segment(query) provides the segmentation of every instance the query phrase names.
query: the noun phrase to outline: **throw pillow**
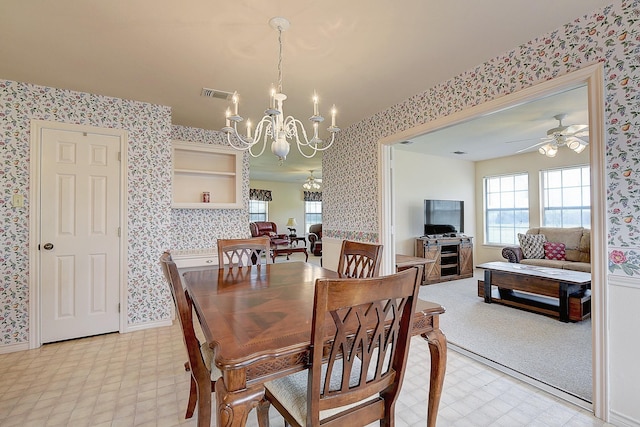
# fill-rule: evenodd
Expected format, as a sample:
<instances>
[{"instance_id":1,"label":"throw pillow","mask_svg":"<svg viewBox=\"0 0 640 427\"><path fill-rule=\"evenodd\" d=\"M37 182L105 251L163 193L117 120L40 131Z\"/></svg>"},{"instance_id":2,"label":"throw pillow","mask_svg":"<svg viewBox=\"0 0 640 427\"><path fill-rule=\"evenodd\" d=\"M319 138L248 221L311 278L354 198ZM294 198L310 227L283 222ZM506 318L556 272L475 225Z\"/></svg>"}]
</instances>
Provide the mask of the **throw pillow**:
<instances>
[{"instance_id":1,"label":"throw pillow","mask_svg":"<svg viewBox=\"0 0 640 427\"><path fill-rule=\"evenodd\" d=\"M277 235L277 233L272 231L270 231L269 234L270 237L276 237Z\"/></svg>"},{"instance_id":2,"label":"throw pillow","mask_svg":"<svg viewBox=\"0 0 640 427\"><path fill-rule=\"evenodd\" d=\"M545 257L544 246L546 239L545 235L541 234L523 234L519 233L518 236L520 246L523 252L524 257L530 259L542 259Z\"/></svg>"},{"instance_id":3,"label":"throw pillow","mask_svg":"<svg viewBox=\"0 0 640 427\"><path fill-rule=\"evenodd\" d=\"M558 242L545 242L544 245L545 258L551 260L557 260L564 261L566 253L565 248L565 244Z\"/></svg>"}]
</instances>

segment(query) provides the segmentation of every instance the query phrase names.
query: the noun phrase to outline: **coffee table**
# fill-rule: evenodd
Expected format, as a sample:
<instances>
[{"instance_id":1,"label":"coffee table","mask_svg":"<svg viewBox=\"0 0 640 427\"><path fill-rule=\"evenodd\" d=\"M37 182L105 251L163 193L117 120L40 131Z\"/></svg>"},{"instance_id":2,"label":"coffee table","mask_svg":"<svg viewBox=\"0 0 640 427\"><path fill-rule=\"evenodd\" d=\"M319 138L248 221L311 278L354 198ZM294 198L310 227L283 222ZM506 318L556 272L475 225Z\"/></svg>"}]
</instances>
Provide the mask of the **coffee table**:
<instances>
[{"instance_id":1,"label":"coffee table","mask_svg":"<svg viewBox=\"0 0 640 427\"><path fill-rule=\"evenodd\" d=\"M484 275L484 281L478 281L478 294L487 303L493 302L525 309L555 317L564 322L582 320L590 315L590 291L591 277L590 273L505 262L490 262L476 266L485 270ZM492 286L497 287L497 292L493 290Z\"/></svg>"},{"instance_id":2,"label":"coffee table","mask_svg":"<svg viewBox=\"0 0 640 427\"><path fill-rule=\"evenodd\" d=\"M289 260L289 255L296 252L305 254L305 262L308 261L308 254L306 246L293 246L289 243L285 245L272 245L271 253L272 261L275 262L276 257L279 255L287 255L287 260Z\"/></svg>"}]
</instances>

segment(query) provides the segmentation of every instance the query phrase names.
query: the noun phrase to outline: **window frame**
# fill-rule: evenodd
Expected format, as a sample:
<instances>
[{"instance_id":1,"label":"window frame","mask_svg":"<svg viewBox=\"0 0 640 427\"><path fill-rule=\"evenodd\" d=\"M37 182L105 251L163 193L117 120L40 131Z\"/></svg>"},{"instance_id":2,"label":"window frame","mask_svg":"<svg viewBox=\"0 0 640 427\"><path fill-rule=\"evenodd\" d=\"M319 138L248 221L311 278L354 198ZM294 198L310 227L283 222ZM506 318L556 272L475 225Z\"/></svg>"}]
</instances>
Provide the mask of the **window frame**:
<instances>
[{"instance_id":1,"label":"window frame","mask_svg":"<svg viewBox=\"0 0 640 427\"><path fill-rule=\"evenodd\" d=\"M305 234L309 232L309 227L314 224L322 223L322 210L323 208L322 201L304 201L304 224ZM314 209L314 213L309 211L310 204L313 204L313 206L319 206L319 212L316 212L317 209ZM314 218L316 219L310 219L310 217Z\"/></svg>"},{"instance_id":2,"label":"window frame","mask_svg":"<svg viewBox=\"0 0 640 427\"><path fill-rule=\"evenodd\" d=\"M558 227L562 228L571 227L578 227L591 228L591 184L590 180L591 172L589 164L579 164L577 165L557 167L540 170L539 176L540 182L540 224L544 227ZM578 170L577 174L580 181L580 185L564 185L566 179L564 175L570 173L575 170ZM554 173L559 173L561 183L560 187L548 187L549 175ZM550 191L556 191L555 199L560 201L560 206L553 206L549 207ZM575 200L578 196L580 199L580 205L563 206L565 201L570 200ZM569 211L579 211L578 217L579 221L571 223ZM555 222L550 222L548 212L557 211ZM571 193L571 189L577 189L573 195L566 193Z\"/></svg>"},{"instance_id":3,"label":"window frame","mask_svg":"<svg viewBox=\"0 0 640 427\"><path fill-rule=\"evenodd\" d=\"M249 222L264 222L268 221L269 215L268 217L269 211L268 207L269 202L260 200L249 200L248 210L249 218ZM265 208L258 211L252 209L259 205ZM264 219L261 217L264 216ZM264 212L261 211L264 210Z\"/></svg>"},{"instance_id":4,"label":"window frame","mask_svg":"<svg viewBox=\"0 0 640 427\"><path fill-rule=\"evenodd\" d=\"M530 227L530 205L529 201L530 185L530 179L529 172L514 172L514 173L485 176L483 179L483 199L484 244L491 246L501 246L518 244L517 233L525 233ZM505 226L500 222L497 223L491 222L490 218L495 216L502 217L512 217L513 224L509 226ZM496 180L500 187L499 191L488 191L492 180ZM502 190L503 184L506 184L505 179L512 179L510 190ZM526 185L524 189L519 187L517 180L523 178ZM490 240L496 235L496 231L499 236L499 240L494 241ZM506 198L509 194L513 195L510 197L511 207ZM498 207L489 207L497 203L501 206ZM519 206L523 201L526 202L526 206ZM504 202L507 206L501 207ZM490 201L492 195L494 200ZM526 217L526 221L521 220ZM508 234L509 238L504 237Z\"/></svg>"}]
</instances>

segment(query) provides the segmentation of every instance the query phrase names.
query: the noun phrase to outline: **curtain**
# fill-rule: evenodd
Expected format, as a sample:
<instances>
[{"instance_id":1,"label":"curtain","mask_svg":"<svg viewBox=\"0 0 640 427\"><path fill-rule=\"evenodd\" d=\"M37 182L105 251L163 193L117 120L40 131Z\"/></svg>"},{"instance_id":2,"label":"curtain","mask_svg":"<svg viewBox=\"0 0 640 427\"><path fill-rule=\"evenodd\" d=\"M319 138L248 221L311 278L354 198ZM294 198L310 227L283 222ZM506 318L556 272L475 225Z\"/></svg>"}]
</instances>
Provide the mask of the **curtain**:
<instances>
[{"instance_id":1,"label":"curtain","mask_svg":"<svg viewBox=\"0 0 640 427\"><path fill-rule=\"evenodd\" d=\"M304 191L304 201L322 201L322 192L306 191Z\"/></svg>"},{"instance_id":2,"label":"curtain","mask_svg":"<svg viewBox=\"0 0 640 427\"><path fill-rule=\"evenodd\" d=\"M249 196L250 200L266 201L267 202L272 201L272 199L271 190L254 189L250 189L250 193Z\"/></svg>"}]
</instances>

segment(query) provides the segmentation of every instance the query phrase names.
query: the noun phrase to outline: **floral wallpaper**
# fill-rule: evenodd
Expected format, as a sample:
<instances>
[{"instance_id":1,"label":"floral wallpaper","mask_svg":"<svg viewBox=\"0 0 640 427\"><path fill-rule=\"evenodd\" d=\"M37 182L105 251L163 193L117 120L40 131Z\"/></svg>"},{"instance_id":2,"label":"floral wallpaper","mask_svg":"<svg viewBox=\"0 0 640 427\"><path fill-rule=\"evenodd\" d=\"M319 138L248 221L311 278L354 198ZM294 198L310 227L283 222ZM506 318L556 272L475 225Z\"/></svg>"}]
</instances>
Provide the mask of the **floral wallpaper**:
<instances>
[{"instance_id":1,"label":"floral wallpaper","mask_svg":"<svg viewBox=\"0 0 640 427\"><path fill-rule=\"evenodd\" d=\"M171 209L171 244L169 248L175 250L217 248L216 242L218 238L245 238L250 237L248 208L249 192L249 156L245 154L243 160L243 185L242 189L244 209ZM171 138L177 140L181 140L206 144L214 144L227 145L222 132L174 125L172 129Z\"/></svg>"},{"instance_id":2,"label":"floral wallpaper","mask_svg":"<svg viewBox=\"0 0 640 427\"><path fill-rule=\"evenodd\" d=\"M605 131L606 135L608 244L610 273L626 276L640 276L640 269L633 267L638 265L640 249L640 109L640 0L624 1L618 0L612 5L571 22L556 30L529 42L351 126L340 134L333 149L326 152L323 159L325 236L339 238L353 238L371 241L379 240L377 186L377 141L382 138L568 73L601 61L605 71Z\"/></svg>"},{"instance_id":3,"label":"floral wallpaper","mask_svg":"<svg viewBox=\"0 0 640 427\"><path fill-rule=\"evenodd\" d=\"M28 213L30 161L30 123L35 119L128 130L128 178L129 182L128 205L128 272L127 295L128 303L127 320L129 325L168 319L170 315L170 294L157 263L162 249L169 246L170 214L170 194L166 190L170 185L170 147L171 115L168 107L4 80L0 80L0 144L2 155L0 174L2 193L0 204L2 251L0 255L0 345L27 342L29 331L28 257L29 227ZM25 208L13 208L7 202L14 193L23 194L25 201Z\"/></svg>"}]
</instances>

